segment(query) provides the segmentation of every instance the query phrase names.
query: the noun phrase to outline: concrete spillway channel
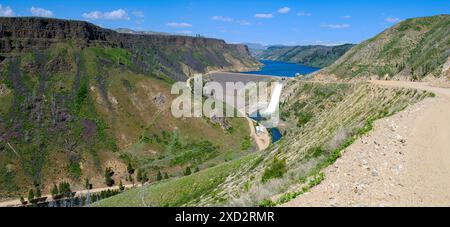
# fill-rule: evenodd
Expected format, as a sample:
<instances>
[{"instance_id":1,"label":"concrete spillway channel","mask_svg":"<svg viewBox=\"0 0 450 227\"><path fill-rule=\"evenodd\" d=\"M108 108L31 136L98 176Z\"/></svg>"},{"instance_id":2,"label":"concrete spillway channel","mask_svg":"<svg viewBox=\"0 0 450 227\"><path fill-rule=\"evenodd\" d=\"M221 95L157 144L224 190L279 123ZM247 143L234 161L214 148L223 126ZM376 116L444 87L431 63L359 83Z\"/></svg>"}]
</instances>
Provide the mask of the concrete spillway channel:
<instances>
[{"instance_id":1,"label":"concrete spillway channel","mask_svg":"<svg viewBox=\"0 0 450 227\"><path fill-rule=\"evenodd\" d=\"M261 116L265 118L271 118L276 111L278 110L282 91L284 84L282 81L278 81L275 85L272 90L270 102L265 110L260 111Z\"/></svg>"},{"instance_id":2,"label":"concrete spillway channel","mask_svg":"<svg viewBox=\"0 0 450 227\"><path fill-rule=\"evenodd\" d=\"M259 150L264 150L270 145L271 141L270 133L266 128L276 128L278 125L279 119L277 114L279 110L279 105L284 84L284 80L283 79L271 83L271 96L266 99L268 101L260 101L251 105L245 102L245 98L242 99L245 95L244 89L249 87L245 87L233 94L218 93L214 93L213 97L217 100L222 100L231 106L233 106L240 112L242 116L246 117L249 123L249 127L251 128L251 136L254 140ZM210 81L220 83L225 89L225 82L241 82L245 84L249 82L259 83L257 82L268 82L274 79L274 76L254 75L235 73L213 73L208 75ZM186 85L193 90L192 86L193 76L186 81ZM263 118L256 120L253 116L255 113L261 116ZM258 128L263 130L256 131L255 126L256 125L260 126Z\"/></svg>"}]
</instances>

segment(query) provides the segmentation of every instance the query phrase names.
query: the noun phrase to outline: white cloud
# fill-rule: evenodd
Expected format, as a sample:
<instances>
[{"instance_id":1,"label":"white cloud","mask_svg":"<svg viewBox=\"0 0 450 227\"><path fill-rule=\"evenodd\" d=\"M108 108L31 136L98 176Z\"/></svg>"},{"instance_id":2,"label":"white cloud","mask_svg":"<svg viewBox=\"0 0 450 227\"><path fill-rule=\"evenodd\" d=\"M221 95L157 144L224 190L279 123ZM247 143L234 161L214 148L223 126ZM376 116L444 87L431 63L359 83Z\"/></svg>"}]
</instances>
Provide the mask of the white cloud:
<instances>
[{"instance_id":1,"label":"white cloud","mask_svg":"<svg viewBox=\"0 0 450 227\"><path fill-rule=\"evenodd\" d=\"M94 20L104 19L105 20L128 20L130 19L126 11L122 9L118 9L110 12L106 12L94 11L87 13L83 13L83 15L82 16L87 19Z\"/></svg>"},{"instance_id":2,"label":"white cloud","mask_svg":"<svg viewBox=\"0 0 450 227\"><path fill-rule=\"evenodd\" d=\"M286 14L290 12L291 9L288 7L282 7L284 8L280 8L278 11L278 13L282 14Z\"/></svg>"},{"instance_id":3,"label":"white cloud","mask_svg":"<svg viewBox=\"0 0 450 227\"><path fill-rule=\"evenodd\" d=\"M183 22L179 23L181 22L170 22L166 24L168 25L166 26L172 27L183 28L192 27L192 25L188 23Z\"/></svg>"},{"instance_id":4,"label":"white cloud","mask_svg":"<svg viewBox=\"0 0 450 227\"><path fill-rule=\"evenodd\" d=\"M30 9L30 11L33 16L40 17L53 17L53 12L49 10L37 7L32 6Z\"/></svg>"},{"instance_id":5,"label":"white cloud","mask_svg":"<svg viewBox=\"0 0 450 227\"><path fill-rule=\"evenodd\" d=\"M392 23L396 23L401 21L402 20L396 17L388 17L384 20L387 22Z\"/></svg>"},{"instance_id":6,"label":"white cloud","mask_svg":"<svg viewBox=\"0 0 450 227\"><path fill-rule=\"evenodd\" d=\"M350 27L350 25L346 24L324 24L320 26L324 28L340 29L345 29Z\"/></svg>"},{"instance_id":7,"label":"white cloud","mask_svg":"<svg viewBox=\"0 0 450 227\"><path fill-rule=\"evenodd\" d=\"M104 14L104 18L108 20L124 20L122 19L128 20L129 18L129 17L126 11L122 9L118 9L110 12L105 12Z\"/></svg>"},{"instance_id":8,"label":"white cloud","mask_svg":"<svg viewBox=\"0 0 450 227\"><path fill-rule=\"evenodd\" d=\"M132 14L137 17L141 18L145 17L144 13L141 11L133 11Z\"/></svg>"},{"instance_id":9,"label":"white cloud","mask_svg":"<svg viewBox=\"0 0 450 227\"><path fill-rule=\"evenodd\" d=\"M245 20L240 20L242 21L238 21L239 24L243 26L247 26L252 24L250 22Z\"/></svg>"},{"instance_id":10,"label":"white cloud","mask_svg":"<svg viewBox=\"0 0 450 227\"><path fill-rule=\"evenodd\" d=\"M214 16L210 18L213 20L215 20L225 22L233 22L234 20L233 18L221 16Z\"/></svg>"},{"instance_id":11,"label":"white cloud","mask_svg":"<svg viewBox=\"0 0 450 227\"><path fill-rule=\"evenodd\" d=\"M8 6L3 7L0 3L0 16L7 17L11 17L15 15L13 10Z\"/></svg>"},{"instance_id":12,"label":"white cloud","mask_svg":"<svg viewBox=\"0 0 450 227\"><path fill-rule=\"evenodd\" d=\"M247 26L252 24L249 21L245 20L235 20L234 18L222 16L214 16L210 18L213 20L225 22L234 22L242 26Z\"/></svg>"},{"instance_id":13,"label":"white cloud","mask_svg":"<svg viewBox=\"0 0 450 227\"><path fill-rule=\"evenodd\" d=\"M273 18L273 14L265 14L259 13L261 14L255 14L254 17L256 18L265 19L269 19Z\"/></svg>"},{"instance_id":14,"label":"white cloud","mask_svg":"<svg viewBox=\"0 0 450 227\"><path fill-rule=\"evenodd\" d=\"M350 15L346 15L341 18L347 19L350 19L352 17Z\"/></svg>"},{"instance_id":15,"label":"white cloud","mask_svg":"<svg viewBox=\"0 0 450 227\"><path fill-rule=\"evenodd\" d=\"M313 14L304 12L300 12L296 14L298 15L296 16L307 16L305 17L313 16L311 15Z\"/></svg>"},{"instance_id":16,"label":"white cloud","mask_svg":"<svg viewBox=\"0 0 450 227\"><path fill-rule=\"evenodd\" d=\"M83 15L82 16L87 19L95 20L103 18L103 13L99 11L94 11L87 13L83 13Z\"/></svg>"}]
</instances>

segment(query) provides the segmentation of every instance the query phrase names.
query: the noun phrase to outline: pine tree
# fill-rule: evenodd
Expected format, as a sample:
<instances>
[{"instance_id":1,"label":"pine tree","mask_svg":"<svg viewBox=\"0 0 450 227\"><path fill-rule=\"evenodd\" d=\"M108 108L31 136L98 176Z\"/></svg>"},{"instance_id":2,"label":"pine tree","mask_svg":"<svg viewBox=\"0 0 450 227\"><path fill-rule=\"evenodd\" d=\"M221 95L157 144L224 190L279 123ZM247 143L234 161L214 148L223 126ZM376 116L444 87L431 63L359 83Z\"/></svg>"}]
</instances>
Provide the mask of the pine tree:
<instances>
[{"instance_id":1,"label":"pine tree","mask_svg":"<svg viewBox=\"0 0 450 227\"><path fill-rule=\"evenodd\" d=\"M143 170L139 169L137 175L137 180L143 184L145 183L149 180L148 177L147 173Z\"/></svg>"},{"instance_id":2,"label":"pine tree","mask_svg":"<svg viewBox=\"0 0 450 227\"><path fill-rule=\"evenodd\" d=\"M134 179L132 175L129 175L128 180L130 182L134 185Z\"/></svg>"},{"instance_id":3,"label":"pine tree","mask_svg":"<svg viewBox=\"0 0 450 227\"><path fill-rule=\"evenodd\" d=\"M137 173L137 181L140 182L142 181L142 171L139 169Z\"/></svg>"},{"instance_id":4,"label":"pine tree","mask_svg":"<svg viewBox=\"0 0 450 227\"><path fill-rule=\"evenodd\" d=\"M28 195L28 200L31 201L35 198L33 189L30 189Z\"/></svg>"},{"instance_id":5,"label":"pine tree","mask_svg":"<svg viewBox=\"0 0 450 227\"><path fill-rule=\"evenodd\" d=\"M130 175L134 174L135 170L132 166L130 162L127 167L127 171Z\"/></svg>"},{"instance_id":6,"label":"pine tree","mask_svg":"<svg viewBox=\"0 0 450 227\"><path fill-rule=\"evenodd\" d=\"M71 196L72 192L70 186L71 185L67 182L60 182L59 187L59 193L66 197L67 197Z\"/></svg>"},{"instance_id":7,"label":"pine tree","mask_svg":"<svg viewBox=\"0 0 450 227\"><path fill-rule=\"evenodd\" d=\"M59 193L59 192L58 188L56 184L55 183L51 190L51 193L52 197L56 197Z\"/></svg>"},{"instance_id":8,"label":"pine tree","mask_svg":"<svg viewBox=\"0 0 450 227\"><path fill-rule=\"evenodd\" d=\"M169 177L168 173L164 173L164 179L169 179Z\"/></svg>"},{"instance_id":9,"label":"pine tree","mask_svg":"<svg viewBox=\"0 0 450 227\"><path fill-rule=\"evenodd\" d=\"M147 183L149 179L147 173L145 172L143 172L142 179L142 184L146 183L146 181Z\"/></svg>"},{"instance_id":10,"label":"pine tree","mask_svg":"<svg viewBox=\"0 0 450 227\"><path fill-rule=\"evenodd\" d=\"M114 174L114 173L110 167L109 167L105 169L105 184L110 187L114 185L114 179L113 181L112 177Z\"/></svg>"},{"instance_id":11,"label":"pine tree","mask_svg":"<svg viewBox=\"0 0 450 227\"><path fill-rule=\"evenodd\" d=\"M124 191L125 188L122 182L122 180L120 180L119 183L119 189L120 191Z\"/></svg>"},{"instance_id":12,"label":"pine tree","mask_svg":"<svg viewBox=\"0 0 450 227\"><path fill-rule=\"evenodd\" d=\"M37 198L41 198L42 194L40 188L38 187L36 187L35 197Z\"/></svg>"},{"instance_id":13,"label":"pine tree","mask_svg":"<svg viewBox=\"0 0 450 227\"><path fill-rule=\"evenodd\" d=\"M190 167L186 167L186 169L184 175L186 176L191 175L192 171L191 173L191 168Z\"/></svg>"},{"instance_id":14,"label":"pine tree","mask_svg":"<svg viewBox=\"0 0 450 227\"><path fill-rule=\"evenodd\" d=\"M85 189L89 190L92 189L91 186L90 182L88 178L86 178L85 181Z\"/></svg>"},{"instance_id":15,"label":"pine tree","mask_svg":"<svg viewBox=\"0 0 450 227\"><path fill-rule=\"evenodd\" d=\"M22 205L26 205L26 202L23 196L21 196L20 199L20 201Z\"/></svg>"},{"instance_id":16,"label":"pine tree","mask_svg":"<svg viewBox=\"0 0 450 227\"><path fill-rule=\"evenodd\" d=\"M197 166L195 170L195 172L199 172L200 170L198 166Z\"/></svg>"},{"instance_id":17,"label":"pine tree","mask_svg":"<svg viewBox=\"0 0 450 227\"><path fill-rule=\"evenodd\" d=\"M163 178L161 171L158 171L156 179L157 181L161 181Z\"/></svg>"}]
</instances>

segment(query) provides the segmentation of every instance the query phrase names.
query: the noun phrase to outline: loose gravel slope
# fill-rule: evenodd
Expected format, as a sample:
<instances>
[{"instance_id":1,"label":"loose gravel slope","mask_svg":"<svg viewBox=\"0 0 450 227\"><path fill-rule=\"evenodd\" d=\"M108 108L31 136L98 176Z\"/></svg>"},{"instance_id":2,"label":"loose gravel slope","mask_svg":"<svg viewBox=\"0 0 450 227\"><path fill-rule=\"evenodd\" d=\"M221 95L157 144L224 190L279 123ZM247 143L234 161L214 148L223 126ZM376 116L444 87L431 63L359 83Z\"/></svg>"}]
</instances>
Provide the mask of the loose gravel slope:
<instances>
[{"instance_id":1,"label":"loose gravel slope","mask_svg":"<svg viewBox=\"0 0 450 227\"><path fill-rule=\"evenodd\" d=\"M350 146L336 163L325 170L326 178L323 182L308 193L284 205L285 206L450 206L450 89L431 87L424 83L401 82L395 81L373 81L374 85L395 87L412 88L434 92L436 97L427 99L409 107L396 115L377 121L373 131Z\"/></svg>"}]
</instances>

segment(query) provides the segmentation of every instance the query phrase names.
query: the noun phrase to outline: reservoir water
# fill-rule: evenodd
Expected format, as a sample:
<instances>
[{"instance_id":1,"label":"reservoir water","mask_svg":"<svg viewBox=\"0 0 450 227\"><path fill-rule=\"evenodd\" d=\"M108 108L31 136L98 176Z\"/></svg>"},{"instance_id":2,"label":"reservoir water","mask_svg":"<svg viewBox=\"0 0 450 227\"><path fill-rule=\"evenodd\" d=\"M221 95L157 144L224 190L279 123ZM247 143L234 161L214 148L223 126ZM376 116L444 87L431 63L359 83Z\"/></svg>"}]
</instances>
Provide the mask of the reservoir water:
<instances>
[{"instance_id":1,"label":"reservoir water","mask_svg":"<svg viewBox=\"0 0 450 227\"><path fill-rule=\"evenodd\" d=\"M262 60L261 62L265 65L258 71L243 72L243 73L252 74L268 75L272 76L289 77L295 77L297 73L298 74L304 75L312 73L316 71L320 70L320 68L311 67L299 64L290 63L266 60Z\"/></svg>"},{"instance_id":2,"label":"reservoir water","mask_svg":"<svg viewBox=\"0 0 450 227\"><path fill-rule=\"evenodd\" d=\"M261 63L265 64L259 71L243 72L244 73L250 74L275 76L284 77L294 77L298 74L304 75L312 73L316 71L320 70L320 68L311 67L299 64L290 63L266 60L262 60ZM272 143L275 143L282 139L282 134L277 127L269 129L272 139ZM256 121L261 121L262 119L258 112L255 116L250 117Z\"/></svg>"}]
</instances>

